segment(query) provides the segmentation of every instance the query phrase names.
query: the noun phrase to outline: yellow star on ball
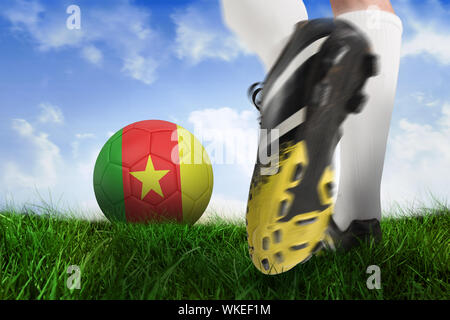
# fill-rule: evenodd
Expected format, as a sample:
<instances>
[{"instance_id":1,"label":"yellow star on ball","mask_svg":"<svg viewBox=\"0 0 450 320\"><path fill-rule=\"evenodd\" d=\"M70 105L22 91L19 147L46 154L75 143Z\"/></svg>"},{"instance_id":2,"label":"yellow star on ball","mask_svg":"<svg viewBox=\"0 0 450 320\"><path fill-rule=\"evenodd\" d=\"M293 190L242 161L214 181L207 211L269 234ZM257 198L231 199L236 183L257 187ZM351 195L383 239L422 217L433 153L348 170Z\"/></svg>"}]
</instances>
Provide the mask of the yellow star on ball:
<instances>
[{"instance_id":1,"label":"yellow star on ball","mask_svg":"<svg viewBox=\"0 0 450 320\"><path fill-rule=\"evenodd\" d=\"M151 157L149 155L146 166L145 171L130 172L130 174L141 182L142 184L141 200L143 200L148 193L152 190L162 197L164 197L161 188L159 181L171 170L155 170Z\"/></svg>"}]
</instances>

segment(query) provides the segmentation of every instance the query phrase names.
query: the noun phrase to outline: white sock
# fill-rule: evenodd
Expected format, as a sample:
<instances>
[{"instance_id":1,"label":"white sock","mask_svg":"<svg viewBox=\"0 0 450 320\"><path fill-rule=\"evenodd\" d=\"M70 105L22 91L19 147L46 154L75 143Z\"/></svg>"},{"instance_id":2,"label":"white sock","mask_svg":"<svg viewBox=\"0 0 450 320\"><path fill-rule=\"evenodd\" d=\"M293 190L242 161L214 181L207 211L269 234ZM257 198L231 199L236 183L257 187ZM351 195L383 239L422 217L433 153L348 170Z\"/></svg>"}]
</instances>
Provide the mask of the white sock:
<instances>
[{"instance_id":1,"label":"white sock","mask_svg":"<svg viewBox=\"0 0 450 320\"><path fill-rule=\"evenodd\" d=\"M222 0L222 10L225 22L231 30L235 32L239 38L249 50L257 54L264 64L266 71L270 70L284 47L297 22L308 19L307 11L302 0Z\"/></svg>"},{"instance_id":2,"label":"white sock","mask_svg":"<svg viewBox=\"0 0 450 320\"><path fill-rule=\"evenodd\" d=\"M338 192L333 219L341 230L345 230L353 220L381 219L380 187L387 141L396 90L400 58L400 53L402 30L402 24L400 18L391 13L377 10L366 10L346 13L337 17L353 24L365 33L371 43L373 50L378 57L378 64L379 74L375 77L368 80L364 90L368 97L368 101L360 115L350 114L343 124L343 136L340 143L340 163Z\"/></svg>"}]
</instances>

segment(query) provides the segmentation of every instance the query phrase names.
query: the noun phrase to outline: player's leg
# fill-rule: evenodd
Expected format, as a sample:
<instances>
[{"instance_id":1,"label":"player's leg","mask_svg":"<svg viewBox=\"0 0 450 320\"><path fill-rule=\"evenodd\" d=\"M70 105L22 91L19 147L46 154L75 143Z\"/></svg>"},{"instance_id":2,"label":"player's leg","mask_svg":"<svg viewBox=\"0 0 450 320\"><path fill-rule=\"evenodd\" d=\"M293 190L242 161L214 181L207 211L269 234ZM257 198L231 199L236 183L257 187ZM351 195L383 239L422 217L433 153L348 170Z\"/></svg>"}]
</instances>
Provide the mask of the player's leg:
<instances>
[{"instance_id":1,"label":"player's leg","mask_svg":"<svg viewBox=\"0 0 450 320\"><path fill-rule=\"evenodd\" d=\"M247 48L258 55L262 61L267 71L271 68L286 43L288 38L293 31L295 24L300 21L308 19L307 12L302 0L222 0L222 9L224 20L228 27L236 33L241 41L245 44Z\"/></svg>"},{"instance_id":2,"label":"player's leg","mask_svg":"<svg viewBox=\"0 0 450 320\"><path fill-rule=\"evenodd\" d=\"M395 12L389 0L330 0L331 6L332 6L333 14L337 17L342 14L350 12L366 10L371 7L375 7L382 11L393 13Z\"/></svg>"},{"instance_id":3,"label":"player's leg","mask_svg":"<svg viewBox=\"0 0 450 320\"><path fill-rule=\"evenodd\" d=\"M378 222L381 218L380 189L385 153L398 76L402 28L401 20L395 15L389 0L331 0L333 11L338 19L342 19L354 25L367 36L378 59L379 74L368 81L364 91L368 97L367 105L360 114L349 118L343 124L343 136L340 143L340 171L338 192L333 219L338 228L342 231L350 227L354 231L364 233L367 226L377 229L377 233L381 236Z\"/></svg>"}]
</instances>

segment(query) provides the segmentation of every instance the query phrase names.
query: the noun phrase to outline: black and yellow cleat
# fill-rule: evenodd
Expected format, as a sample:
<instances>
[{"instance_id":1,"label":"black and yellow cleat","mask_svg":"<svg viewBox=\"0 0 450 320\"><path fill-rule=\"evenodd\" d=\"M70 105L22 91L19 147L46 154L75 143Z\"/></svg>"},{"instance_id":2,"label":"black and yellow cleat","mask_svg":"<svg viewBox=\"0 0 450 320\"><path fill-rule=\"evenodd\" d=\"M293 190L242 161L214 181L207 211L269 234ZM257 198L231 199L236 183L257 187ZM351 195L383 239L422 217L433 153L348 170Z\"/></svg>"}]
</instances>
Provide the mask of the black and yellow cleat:
<instances>
[{"instance_id":1,"label":"black and yellow cleat","mask_svg":"<svg viewBox=\"0 0 450 320\"><path fill-rule=\"evenodd\" d=\"M318 19L299 23L290 40L266 78L262 88L251 87L250 95L261 114L260 122L262 130L267 129L268 139L260 139L257 162L255 166L250 189L246 216L249 250L254 265L262 272L268 274L278 274L289 270L298 264L306 261L322 247L333 210L334 171L331 164L335 148L340 138L339 128L349 113L360 112L365 100L362 90L367 79L375 74L376 60L365 37L353 27L344 21L329 19Z\"/></svg>"}]
</instances>

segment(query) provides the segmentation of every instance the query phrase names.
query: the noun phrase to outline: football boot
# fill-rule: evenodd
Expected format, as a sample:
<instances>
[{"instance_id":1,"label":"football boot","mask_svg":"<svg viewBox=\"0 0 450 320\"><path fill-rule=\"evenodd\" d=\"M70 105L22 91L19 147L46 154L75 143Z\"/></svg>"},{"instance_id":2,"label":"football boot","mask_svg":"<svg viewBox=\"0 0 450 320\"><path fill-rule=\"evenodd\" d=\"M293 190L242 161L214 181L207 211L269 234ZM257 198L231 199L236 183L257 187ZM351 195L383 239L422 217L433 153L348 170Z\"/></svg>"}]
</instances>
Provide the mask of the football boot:
<instances>
[{"instance_id":1,"label":"football boot","mask_svg":"<svg viewBox=\"0 0 450 320\"><path fill-rule=\"evenodd\" d=\"M340 127L348 114L360 112L366 100L362 90L368 78L376 74L376 59L365 36L353 26L341 20L329 19L317 19L298 23L290 39L262 84L251 86L249 94L260 113L260 123L261 131L257 158L251 182L246 215L247 235L250 255L253 263L263 273L272 275L282 273L307 260L322 247L333 210L334 171L332 163L335 148L340 138Z\"/></svg>"}]
</instances>

